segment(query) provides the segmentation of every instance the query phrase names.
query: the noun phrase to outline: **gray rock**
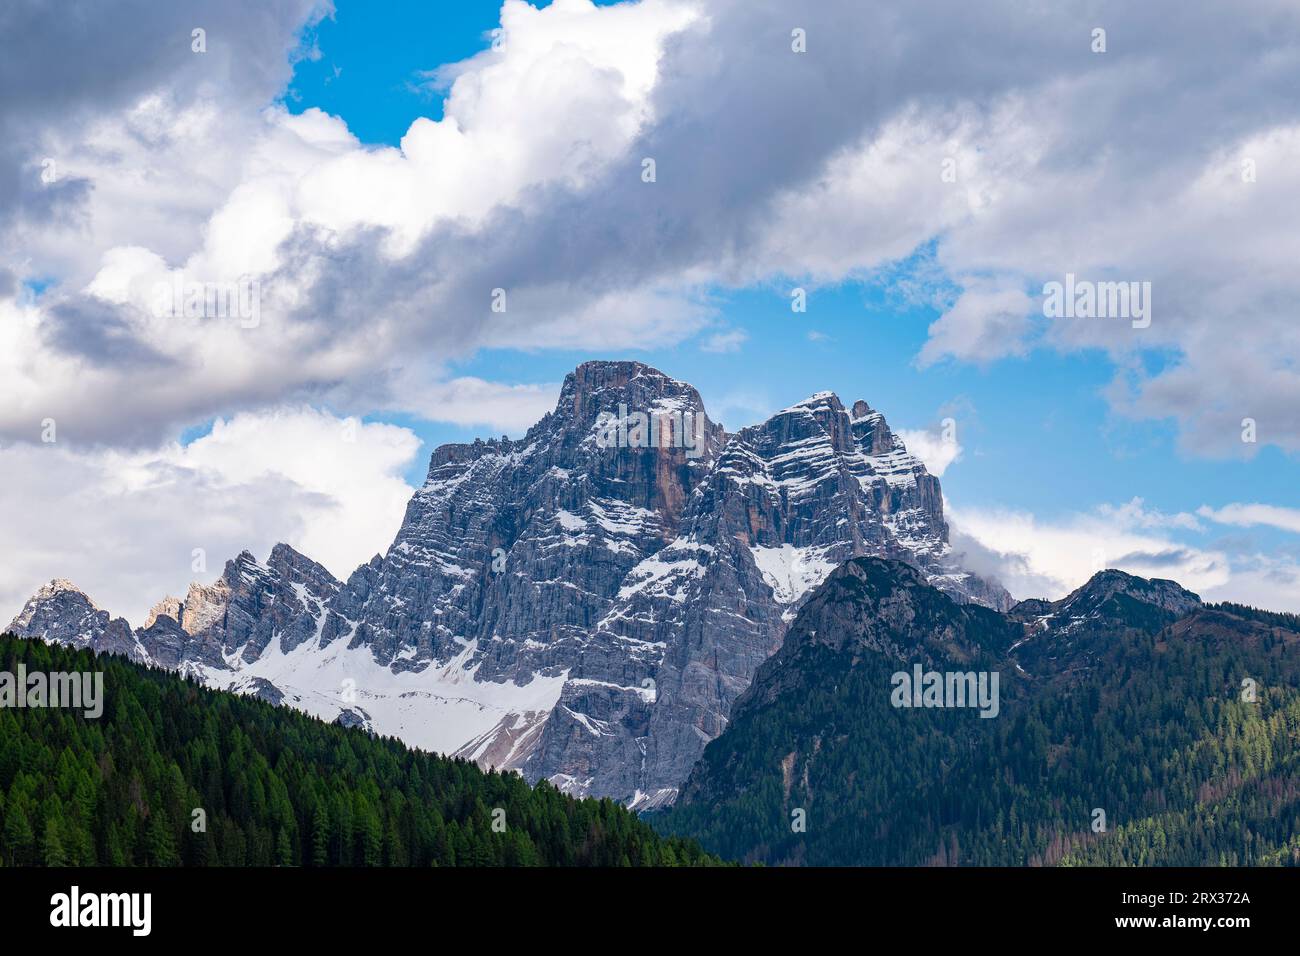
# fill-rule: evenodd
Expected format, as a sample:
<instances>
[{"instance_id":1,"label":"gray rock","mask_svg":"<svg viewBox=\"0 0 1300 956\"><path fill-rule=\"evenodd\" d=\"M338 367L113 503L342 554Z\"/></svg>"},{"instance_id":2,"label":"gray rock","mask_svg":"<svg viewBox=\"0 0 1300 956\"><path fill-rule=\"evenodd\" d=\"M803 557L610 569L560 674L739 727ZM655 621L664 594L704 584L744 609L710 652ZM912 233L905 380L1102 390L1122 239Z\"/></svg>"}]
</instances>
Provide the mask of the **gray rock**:
<instances>
[{"instance_id":1,"label":"gray rock","mask_svg":"<svg viewBox=\"0 0 1300 956\"><path fill-rule=\"evenodd\" d=\"M362 710L347 708L340 712L333 722L339 726L360 728L370 733L374 732L369 715Z\"/></svg>"},{"instance_id":2,"label":"gray rock","mask_svg":"<svg viewBox=\"0 0 1300 956\"><path fill-rule=\"evenodd\" d=\"M128 623L123 618L111 618L108 612L98 608L85 593L66 580L56 579L39 589L4 631L20 637L39 638L68 645L79 649L92 648L98 652L118 654L142 662L146 656L138 644Z\"/></svg>"},{"instance_id":3,"label":"gray rock","mask_svg":"<svg viewBox=\"0 0 1300 956\"><path fill-rule=\"evenodd\" d=\"M426 482L413 496L393 545L342 582L286 545L278 545L264 566L244 552L210 586L192 585L184 601L163 601L137 635L143 658L234 689L269 660L293 652L298 672L254 675L290 703L330 718L352 721L359 712L374 730L421 742L421 724L433 724L460 755L552 782L574 794L610 796L644 808L670 803L704 746L726 728L731 707L772 652L811 591L838 565L857 555L900 559L953 599L1006 609L1007 592L959 567L950 550L939 484L865 401L846 409L835 395L822 392L732 436L709 420L697 390L638 362L588 362L566 377L556 408L522 437L442 446L433 453ZM108 628L68 604L41 610L39 601L26 631L102 640ZM360 674L368 711L337 703L338 661Z\"/></svg>"}]
</instances>

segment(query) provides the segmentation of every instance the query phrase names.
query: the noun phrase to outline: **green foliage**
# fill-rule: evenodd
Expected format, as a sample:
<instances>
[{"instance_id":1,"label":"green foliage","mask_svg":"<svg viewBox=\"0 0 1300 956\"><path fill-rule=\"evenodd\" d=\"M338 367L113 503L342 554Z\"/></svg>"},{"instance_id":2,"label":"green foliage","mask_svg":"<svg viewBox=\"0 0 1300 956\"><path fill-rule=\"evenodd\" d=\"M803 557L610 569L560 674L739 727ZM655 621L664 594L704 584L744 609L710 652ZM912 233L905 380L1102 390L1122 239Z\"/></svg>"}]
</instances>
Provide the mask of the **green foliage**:
<instances>
[{"instance_id":1,"label":"green foliage","mask_svg":"<svg viewBox=\"0 0 1300 956\"><path fill-rule=\"evenodd\" d=\"M640 866L716 864L693 841L663 837L612 800L574 800L544 782L532 787L516 775L482 771L472 763L410 750L397 741L330 724L257 700L205 689L190 680L92 652L0 636L0 670L84 672L104 670L105 708L97 721L67 709L0 709L0 865L301 866ZM491 828L494 808L505 809L505 831ZM196 808L206 813L206 827L196 827Z\"/></svg>"},{"instance_id":2,"label":"green foliage","mask_svg":"<svg viewBox=\"0 0 1300 956\"><path fill-rule=\"evenodd\" d=\"M726 733L707 748L677 806L653 820L662 832L696 837L707 850L744 861L820 865L1269 865L1300 863L1300 619L1230 606L1214 606L1166 627L1146 628L1141 615L1093 640L1080 634L1051 673L1049 655L1038 658L1045 670L1024 678L1003 658L1000 717L982 720L974 710L896 709L888 703L889 675L902 665L878 653L848 653L807 645L782 664L781 694L759 706L738 708ZM805 810L807 832L792 833L791 812ZM1244 700L1242 680L1257 682L1258 700ZM1095 808L1106 811L1106 832L1093 832Z\"/></svg>"}]
</instances>

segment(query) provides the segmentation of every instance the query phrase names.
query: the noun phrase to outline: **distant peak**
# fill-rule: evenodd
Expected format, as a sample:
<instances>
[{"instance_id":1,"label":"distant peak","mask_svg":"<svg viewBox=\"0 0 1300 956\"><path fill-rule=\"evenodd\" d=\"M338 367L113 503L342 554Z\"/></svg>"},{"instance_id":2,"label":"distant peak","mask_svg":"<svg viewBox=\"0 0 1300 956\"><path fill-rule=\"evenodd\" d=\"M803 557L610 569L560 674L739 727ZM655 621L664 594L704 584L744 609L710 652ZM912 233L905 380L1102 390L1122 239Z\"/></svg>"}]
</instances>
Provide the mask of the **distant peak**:
<instances>
[{"instance_id":1,"label":"distant peak","mask_svg":"<svg viewBox=\"0 0 1300 956\"><path fill-rule=\"evenodd\" d=\"M1102 587L1116 585L1122 585L1132 582L1137 582L1145 580L1127 572L1113 568L1107 568L1093 574L1084 585L1088 587Z\"/></svg>"},{"instance_id":2,"label":"distant peak","mask_svg":"<svg viewBox=\"0 0 1300 956\"><path fill-rule=\"evenodd\" d=\"M644 363L632 360L591 360L580 364L574 370L574 375L597 373L605 371L613 371L621 373L631 372L633 374L649 374L661 377L668 378L666 374Z\"/></svg>"},{"instance_id":3,"label":"distant peak","mask_svg":"<svg viewBox=\"0 0 1300 956\"><path fill-rule=\"evenodd\" d=\"M285 543L281 542L275 545L267 561L267 567L289 581L311 582L317 586L337 587L340 583L327 568Z\"/></svg>"},{"instance_id":4,"label":"distant peak","mask_svg":"<svg viewBox=\"0 0 1300 956\"><path fill-rule=\"evenodd\" d=\"M164 616L169 617L179 624L183 605L182 599L172 596L167 596L154 605L149 612L142 629L147 630L153 626L159 617Z\"/></svg>"},{"instance_id":5,"label":"distant peak","mask_svg":"<svg viewBox=\"0 0 1300 956\"><path fill-rule=\"evenodd\" d=\"M70 593L82 597L93 607L98 610L93 600L81 589L67 579L61 578L55 578L40 588L33 597L37 599L47 599L61 593Z\"/></svg>"},{"instance_id":6,"label":"distant peak","mask_svg":"<svg viewBox=\"0 0 1300 956\"><path fill-rule=\"evenodd\" d=\"M821 407L826 407L833 411L843 411L843 406L837 395L832 391L827 390L817 392L777 413L784 414L799 411L811 411Z\"/></svg>"},{"instance_id":7,"label":"distant peak","mask_svg":"<svg viewBox=\"0 0 1300 956\"><path fill-rule=\"evenodd\" d=\"M259 561L249 550L245 549L232 559L228 560L225 565L221 576L215 586L235 587L241 579L248 579L263 576L269 569Z\"/></svg>"},{"instance_id":8,"label":"distant peak","mask_svg":"<svg viewBox=\"0 0 1300 956\"><path fill-rule=\"evenodd\" d=\"M530 441L571 424L584 431L599 420L602 414L624 415L638 413L668 412L677 413L689 412L707 417L702 398L694 387L640 362L628 361L592 361L581 364L565 378L554 413L531 428L526 439Z\"/></svg>"},{"instance_id":9,"label":"distant peak","mask_svg":"<svg viewBox=\"0 0 1300 956\"><path fill-rule=\"evenodd\" d=\"M1069 606L1081 600L1104 600L1119 592L1138 601L1180 614L1186 613L1202 603L1199 595L1184 588L1173 580L1157 578L1146 579L1114 568L1097 572L1084 584L1058 603L1064 606Z\"/></svg>"},{"instance_id":10,"label":"distant peak","mask_svg":"<svg viewBox=\"0 0 1300 956\"><path fill-rule=\"evenodd\" d=\"M1185 590L1176 582L1170 579L1154 578L1145 578L1114 568L1109 568L1097 572L1084 584L1083 589L1095 590L1102 588L1119 588L1147 586L1161 588L1176 588L1180 590Z\"/></svg>"},{"instance_id":11,"label":"distant peak","mask_svg":"<svg viewBox=\"0 0 1300 956\"><path fill-rule=\"evenodd\" d=\"M564 406L564 393L576 392L582 395L591 395L607 388L626 388L641 379L654 390L685 391L695 393L693 386L673 378L659 370L640 362L632 361L585 361L566 377L559 406Z\"/></svg>"},{"instance_id":12,"label":"distant peak","mask_svg":"<svg viewBox=\"0 0 1300 956\"><path fill-rule=\"evenodd\" d=\"M272 568L295 567L305 565L316 565L314 561L296 549L286 543L280 542L273 547L266 563L267 567Z\"/></svg>"}]
</instances>

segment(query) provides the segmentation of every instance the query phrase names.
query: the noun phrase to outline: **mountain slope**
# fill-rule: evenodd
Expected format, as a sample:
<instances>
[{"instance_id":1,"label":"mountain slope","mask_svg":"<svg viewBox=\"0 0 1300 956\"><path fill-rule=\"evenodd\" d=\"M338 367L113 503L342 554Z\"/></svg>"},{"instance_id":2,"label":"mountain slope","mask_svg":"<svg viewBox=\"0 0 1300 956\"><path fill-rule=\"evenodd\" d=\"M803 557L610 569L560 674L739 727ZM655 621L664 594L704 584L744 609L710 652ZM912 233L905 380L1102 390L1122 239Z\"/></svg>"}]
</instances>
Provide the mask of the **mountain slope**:
<instances>
[{"instance_id":1,"label":"mountain slope","mask_svg":"<svg viewBox=\"0 0 1300 956\"><path fill-rule=\"evenodd\" d=\"M21 635L73 640L194 675L210 686L239 690L399 737L407 743L550 780L573 794L609 795L643 808L670 802L705 745L727 726L732 705L781 639L808 594L837 564L858 554L901 559L958 601L1010 605L1005 591L963 570L949 546L939 484L865 401L846 408L832 393L819 393L733 435L709 420L697 390L639 362L588 362L566 377L556 408L522 437L443 446L433 453L425 485L413 496L393 545L342 581L284 544L263 565L246 552L227 564L218 582L160 602L146 627L132 633L60 583L30 601L12 628Z\"/></svg>"},{"instance_id":2,"label":"mountain slope","mask_svg":"<svg viewBox=\"0 0 1300 956\"><path fill-rule=\"evenodd\" d=\"M697 837L707 849L743 860L812 865L1261 864L1300 860L1300 619L1229 606L1206 607L1176 585L1105 572L1048 610L1027 602L1009 615L957 605L899 563L859 558L838 569L806 604L776 655L762 666L735 708L728 729L707 747L675 806L656 822L663 831ZM895 707L894 674L913 674L916 665L939 673L996 672L1000 676L997 715L986 720L977 707ZM1063 638L1038 623L1052 614L1073 625ZM1246 678L1258 689L1254 700L1243 699ZM1017 665L1026 650L1032 667ZM805 833L791 827L802 816Z\"/></svg>"},{"instance_id":3,"label":"mountain slope","mask_svg":"<svg viewBox=\"0 0 1300 956\"><path fill-rule=\"evenodd\" d=\"M300 713L230 694L207 690L177 676L88 651L0 636L0 672L104 672L103 717L88 720L79 709L0 708L0 865L30 865L701 865L715 863L690 842L662 837L612 801L573 800L543 782L533 789L516 775L483 772L470 763L413 752L396 741L328 725Z\"/></svg>"}]
</instances>

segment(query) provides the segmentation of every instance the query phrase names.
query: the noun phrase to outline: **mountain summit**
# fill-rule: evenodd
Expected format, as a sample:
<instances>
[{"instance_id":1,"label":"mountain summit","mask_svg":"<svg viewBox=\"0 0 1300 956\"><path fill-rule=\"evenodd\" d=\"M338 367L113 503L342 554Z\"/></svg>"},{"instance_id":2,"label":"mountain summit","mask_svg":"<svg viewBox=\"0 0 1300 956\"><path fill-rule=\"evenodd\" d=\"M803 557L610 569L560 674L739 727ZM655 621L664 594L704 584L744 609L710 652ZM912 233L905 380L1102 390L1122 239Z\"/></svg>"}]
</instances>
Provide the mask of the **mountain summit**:
<instances>
[{"instance_id":1,"label":"mountain summit","mask_svg":"<svg viewBox=\"0 0 1300 956\"><path fill-rule=\"evenodd\" d=\"M550 780L572 794L611 796L642 808L670 802L706 743L726 729L732 704L780 642L806 597L837 566L856 555L898 559L957 602L1009 606L1007 592L960 568L950 548L939 483L864 400L847 409L835 394L823 391L733 435L710 420L696 389L638 362L587 362L566 376L555 409L519 438L439 446L391 547L342 581L286 545L278 545L264 565L247 552L228 562L218 581L164 601L136 633L66 590L35 595L11 628L16 634L89 644L197 676L211 686L243 690L332 719L360 722L412 744Z\"/></svg>"}]
</instances>

